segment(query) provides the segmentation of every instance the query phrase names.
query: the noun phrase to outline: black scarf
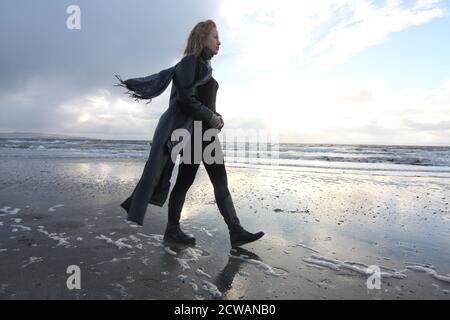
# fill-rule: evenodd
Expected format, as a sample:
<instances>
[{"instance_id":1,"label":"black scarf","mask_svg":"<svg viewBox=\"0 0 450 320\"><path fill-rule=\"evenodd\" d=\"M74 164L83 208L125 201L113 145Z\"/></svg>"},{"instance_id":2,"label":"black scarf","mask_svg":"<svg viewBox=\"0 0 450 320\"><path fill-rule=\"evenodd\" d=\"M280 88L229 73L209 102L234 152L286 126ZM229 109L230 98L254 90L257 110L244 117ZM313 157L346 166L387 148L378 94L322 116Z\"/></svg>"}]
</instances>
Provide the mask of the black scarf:
<instances>
[{"instance_id":1,"label":"black scarf","mask_svg":"<svg viewBox=\"0 0 450 320\"><path fill-rule=\"evenodd\" d=\"M120 82L114 86L120 86L129 90L124 93L128 94L137 101L146 99L149 100L147 104L151 102L152 98L157 97L165 91L173 77L176 64L175 66L165 69L157 73L144 77L132 78L124 81L117 73L115 76ZM207 82L212 76L212 70L210 61L214 54L208 47L204 47L200 55L205 62L208 68L208 74L203 78L198 81L193 85L196 86L201 85Z\"/></svg>"}]
</instances>

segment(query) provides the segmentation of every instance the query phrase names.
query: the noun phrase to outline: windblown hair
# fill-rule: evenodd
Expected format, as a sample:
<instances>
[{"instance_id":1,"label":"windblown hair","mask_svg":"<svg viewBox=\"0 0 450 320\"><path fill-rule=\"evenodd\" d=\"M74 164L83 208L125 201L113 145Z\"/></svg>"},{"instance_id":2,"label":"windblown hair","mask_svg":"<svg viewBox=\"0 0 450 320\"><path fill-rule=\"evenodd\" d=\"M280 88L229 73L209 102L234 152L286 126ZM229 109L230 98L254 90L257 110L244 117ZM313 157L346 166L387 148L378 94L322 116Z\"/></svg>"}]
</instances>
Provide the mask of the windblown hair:
<instances>
[{"instance_id":1,"label":"windblown hair","mask_svg":"<svg viewBox=\"0 0 450 320\"><path fill-rule=\"evenodd\" d=\"M124 81L119 75L115 75L120 82L114 86L124 87L128 90L125 94L128 94L137 101L146 99L150 100L146 103L151 103L152 98L159 96L168 86L172 80L175 66L163 70L159 72L148 76L128 79ZM195 54L196 58L200 56L203 49L205 40L216 26L215 22L208 19L208 20L200 22L193 28L189 36L186 47L184 51L185 56L192 54Z\"/></svg>"},{"instance_id":2,"label":"windblown hair","mask_svg":"<svg viewBox=\"0 0 450 320\"><path fill-rule=\"evenodd\" d=\"M196 57L199 57L204 46L203 44L205 40L209 34L216 26L215 22L209 19L204 21L197 23L190 33L189 38L188 36L187 44L184 51L184 55L186 56L194 53Z\"/></svg>"}]
</instances>

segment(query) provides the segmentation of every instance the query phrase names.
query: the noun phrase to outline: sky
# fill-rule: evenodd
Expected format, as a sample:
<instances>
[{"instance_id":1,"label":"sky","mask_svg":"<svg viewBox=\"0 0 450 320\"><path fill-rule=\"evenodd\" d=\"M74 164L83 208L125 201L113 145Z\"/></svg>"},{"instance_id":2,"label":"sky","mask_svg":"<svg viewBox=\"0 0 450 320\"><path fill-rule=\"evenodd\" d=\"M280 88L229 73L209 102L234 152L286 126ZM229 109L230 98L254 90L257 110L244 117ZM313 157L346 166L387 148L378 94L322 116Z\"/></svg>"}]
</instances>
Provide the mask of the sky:
<instances>
[{"instance_id":1,"label":"sky","mask_svg":"<svg viewBox=\"0 0 450 320\"><path fill-rule=\"evenodd\" d=\"M243 128L277 132L280 142L360 144L450 145L450 42L448 38L450 27L450 0L321 0L309 1L287 0L183 0L128 0L59 0L1 0L0 5L0 132L43 132L106 139L151 140L160 116L168 108L170 87L149 104L135 102L125 94L123 88L115 87L115 73L125 79L149 75L172 66L182 58L188 35L197 22L209 19L216 21L221 43L220 53L212 58L213 76L220 83L215 107L224 117L225 131ZM80 10L79 29L67 28L73 12L66 9L75 4Z\"/></svg>"}]
</instances>

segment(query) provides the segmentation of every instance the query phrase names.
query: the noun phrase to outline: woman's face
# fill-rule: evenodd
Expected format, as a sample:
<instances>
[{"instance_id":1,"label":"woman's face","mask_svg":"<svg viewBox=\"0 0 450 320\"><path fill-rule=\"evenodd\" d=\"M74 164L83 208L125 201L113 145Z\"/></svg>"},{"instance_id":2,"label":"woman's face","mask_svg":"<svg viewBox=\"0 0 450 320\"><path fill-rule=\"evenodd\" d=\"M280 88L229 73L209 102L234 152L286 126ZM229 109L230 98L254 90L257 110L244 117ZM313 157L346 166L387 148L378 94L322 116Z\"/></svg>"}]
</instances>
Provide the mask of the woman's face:
<instances>
[{"instance_id":1,"label":"woman's face","mask_svg":"<svg viewBox=\"0 0 450 320\"><path fill-rule=\"evenodd\" d=\"M205 47L207 47L215 54L217 54L218 53L220 44L218 32L216 28L213 28L211 32L210 32L208 36L205 40Z\"/></svg>"}]
</instances>

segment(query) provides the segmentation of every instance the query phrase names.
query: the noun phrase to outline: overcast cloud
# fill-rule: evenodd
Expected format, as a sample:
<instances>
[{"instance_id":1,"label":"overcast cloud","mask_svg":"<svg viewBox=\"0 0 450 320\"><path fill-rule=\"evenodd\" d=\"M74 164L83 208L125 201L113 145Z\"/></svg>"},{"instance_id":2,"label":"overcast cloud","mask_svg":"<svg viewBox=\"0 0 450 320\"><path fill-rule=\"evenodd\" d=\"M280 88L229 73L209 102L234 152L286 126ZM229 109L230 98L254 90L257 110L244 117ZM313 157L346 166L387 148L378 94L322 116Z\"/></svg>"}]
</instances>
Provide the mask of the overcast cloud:
<instances>
[{"instance_id":1,"label":"overcast cloud","mask_svg":"<svg viewBox=\"0 0 450 320\"><path fill-rule=\"evenodd\" d=\"M117 73L126 78L148 75L170 66L172 62L181 57L190 30L198 21L206 19L214 14L215 6L213 1L178 1L174 0L154 1L88 0L66 1L41 0L36 1L1 0L0 5L0 37L1 41L0 60L0 131L37 131L82 134L112 134L118 130L138 138L146 139L165 105L161 100L145 107L153 112L141 113L142 105L122 114L110 114L112 106L101 106L101 100L92 106L92 99L98 99L99 94L120 96L125 89L112 87L116 80L113 75ZM69 30L66 26L66 21L70 14L66 13L66 8L72 4L78 5L81 10L81 30ZM105 112L104 121L88 121L77 123L83 104ZM77 106L69 107L71 102L77 102ZM130 126L130 130L124 130L124 126Z\"/></svg>"},{"instance_id":2,"label":"overcast cloud","mask_svg":"<svg viewBox=\"0 0 450 320\"><path fill-rule=\"evenodd\" d=\"M190 30L199 21L213 19L217 23L222 44L220 54L213 59L214 76L220 84L216 106L225 119L225 129L249 128L263 130L278 130L280 141L291 142L407 144L450 144L450 76L448 31L450 27L448 1L432 0L321 0L309 1L287 0L184 0L81 0L77 1L53 0L1 0L0 5L0 132L15 131L28 131L67 134L110 139L151 139L161 114L168 107L170 88L149 104L135 102L126 95L123 88L114 87L116 72L124 79L152 74L173 65L181 58ZM81 8L81 30L68 30L66 8L74 4Z\"/></svg>"}]
</instances>

